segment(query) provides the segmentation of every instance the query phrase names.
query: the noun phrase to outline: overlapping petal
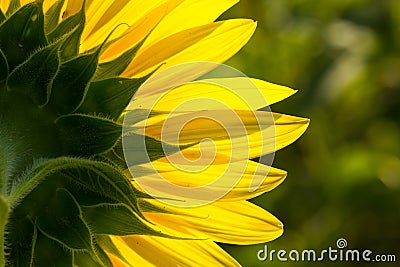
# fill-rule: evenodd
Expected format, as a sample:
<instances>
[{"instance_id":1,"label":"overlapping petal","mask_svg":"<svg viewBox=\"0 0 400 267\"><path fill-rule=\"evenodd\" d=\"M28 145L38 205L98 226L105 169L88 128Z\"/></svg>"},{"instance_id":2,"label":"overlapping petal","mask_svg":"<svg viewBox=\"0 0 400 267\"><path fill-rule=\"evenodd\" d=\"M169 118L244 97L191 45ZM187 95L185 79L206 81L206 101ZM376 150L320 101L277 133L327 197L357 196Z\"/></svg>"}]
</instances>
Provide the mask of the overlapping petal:
<instances>
[{"instance_id":1,"label":"overlapping petal","mask_svg":"<svg viewBox=\"0 0 400 267\"><path fill-rule=\"evenodd\" d=\"M211 205L188 209L165 207L167 209L180 215L164 213L145 212L145 216L155 223L161 225L174 231L187 234L199 238L208 238L217 242L246 245L251 244L255 244L270 241L280 236L283 231L283 225L276 217L256 205L246 201L237 201L233 202L216 202ZM153 204L161 205L154 201Z\"/></svg>"},{"instance_id":2,"label":"overlapping petal","mask_svg":"<svg viewBox=\"0 0 400 267\"><path fill-rule=\"evenodd\" d=\"M138 266L240 266L231 256L210 240L179 240L153 237L151 236L129 236L127 237L113 237L112 240L124 257L130 259L133 265ZM130 266L118 259L112 257L113 263L117 266Z\"/></svg>"},{"instance_id":3,"label":"overlapping petal","mask_svg":"<svg viewBox=\"0 0 400 267\"><path fill-rule=\"evenodd\" d=\"M249 40L255 29L256 23L251 20L243 19L235 19L231 20L216 22L188 29L177 33L159 41L147 48L142 50L133 60L130 65L124 73L125 76L136 76L141 77L150 72L160 65L163 64L161 69L187 62L203 61L224 62L239 51Z\"/></svg>"},{"instance_id":4,"label":"overlapping petal","mask_svg":"<svg viewBox=\"0 0 400 267\"><path fill-rule=\"evenodd\" d=\"M261 111L257 111L235 110L233 114L237 116L227 116L229 112L212 110L214 111L198 111L193 113L175 114L168 119L169 114L163 114L150 118L147 122L149 126L145 129L145 134L154 138L168 142L175 141L180 141L176 144L198 144L186 149L189 150L199 150L201 145L201 150L212 150L217 149L218 153L229 155L238 159L243 159L254 158L271 153L283 148L297 140L305 131L309 124L309 120L302 118L286 115ZM201 142L204 138L213 141ZM188 122L191 117L198 118ZM220 119L224 124L222 125L216 118ZM179 139L175 138L179 132ZM234 155L231 154L234 147ZM166 128L166 120L168 124ZM209 114L212 119L209 119Z\"/></svg>"},{"instance_id":5,"label":"overlapping petal","mask_svg":"<svg viewBox=\"0 0 400 267\"><path fill-rule=\"evenodd\" d=\"M178 167L164 158L151 163L145 165L138 166L140 170L132 172L138 173L137 179L146 179L148 184L160 182L160 179L164 179L173 184L184 187L197 187L206 186L209 191L219 195L224 196L219 201L237 201L250 199L269 191L273 189L283 182L287 174L285 171L270 167L263 164L248 160L241 160L233 161L225 156L218 154L211 165L207 166L201 162L192 161L191 165L183 164ZM188 153L183 153L189 160L193 157L198 156ZM150 170L157 170L157 174L153 172ZM142 169L147 168L147 171Z\"/></svg>"},{"instance_id":6,"label":"overlapping petal","mask_svg":"<svg viewBox=\"0 0 400 267\"><path fill-rule=\"evenodd\" d=\"M157 92L151 92L146 86L138 91L135 100L135 106L152 107L153 111L162 112L170 111L180 106L184 103L198 99L204 99L203 104L208 98L207 106L198 104L196 105L191 104L180 108L180 111L198 111L206 109L210 110L221 109L225 103L226 108L237 110L257 110L269 105L279 102L293 95L296 91L287 87L274 84L258 79L250 79L246 77L208 79L187 83L172 89L165 87L161 90L157 90Z\"/></svg>"}]
</instances>

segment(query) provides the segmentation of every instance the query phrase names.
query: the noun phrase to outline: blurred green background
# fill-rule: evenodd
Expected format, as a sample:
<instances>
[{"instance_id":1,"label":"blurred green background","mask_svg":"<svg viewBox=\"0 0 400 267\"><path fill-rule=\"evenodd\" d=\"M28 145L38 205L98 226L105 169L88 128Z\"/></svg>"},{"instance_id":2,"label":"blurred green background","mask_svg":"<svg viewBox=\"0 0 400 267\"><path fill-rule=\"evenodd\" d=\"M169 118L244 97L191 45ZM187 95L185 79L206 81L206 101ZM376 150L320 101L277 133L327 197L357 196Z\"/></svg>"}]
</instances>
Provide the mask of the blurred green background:
<instances>
[{"instance_id":1,"label":"blurred green background","mask_svg":"<svg viewBox=\"0 0 400 267\"><path fill-rule=\"evenodd\" d=\"M319 263L299 262L257 261L257 252L265 245L245 246L235 246L221 245L246 266L400 266L400 14L400 1L396 0L243 0L227 13L222 18L247 17L258 21L258 29L248 45L227 64L251 76L298 89L298 93L285 101L272 106L273 111L311 118L311 126L300 140L276 154L274 166L289 171L288 179L276 189L253 201L273 213L285 223L285 232L282 237L267 244L269 250L313 249L320 250L330 247L336 248L336 239L343 238L347 239L349 249L370 249L376 254L396 254L398 263L354 263L324 261Z\"/></svg>"}]
</instances>

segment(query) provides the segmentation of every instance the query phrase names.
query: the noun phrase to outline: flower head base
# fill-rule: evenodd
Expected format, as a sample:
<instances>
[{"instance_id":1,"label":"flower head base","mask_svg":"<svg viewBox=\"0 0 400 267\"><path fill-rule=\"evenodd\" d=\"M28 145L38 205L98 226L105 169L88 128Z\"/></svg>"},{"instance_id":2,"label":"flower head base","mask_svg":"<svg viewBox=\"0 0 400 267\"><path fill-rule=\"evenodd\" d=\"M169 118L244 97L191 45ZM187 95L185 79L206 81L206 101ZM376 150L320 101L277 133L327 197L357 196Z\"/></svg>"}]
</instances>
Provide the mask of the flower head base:
<instances>
[{"instance_id":1,"label":"flower head base","mask_svg":"<svg viewBox=\"0 0 400 267\"><path fill-rule=\"evenodd\" d=\"M306 129L308 120L258 110L295 93L291 89L244 77L218 79L210 76L197 79L216 67L209 63L178 64L202 60L223 62L239 50L250 37L256 24L248 20L213 21L236 1L221 1L200 17L193 16L201 9L208 9L209 1L174 0L154 1L26 1L2 1L0 18L0 266L90 266L177 265L196 265L196 260L183 256L188 253L202 257L210 264L222 263L231 265L236 263L212 241L240 244L249 244L271 240L282 234L282 225L275 217L245 200L271 190L282 182L287 173L249 159L272 153L296 140ZM169 190L163 180L190 191L182 194ZM152 249L164 255L161 261L152 257ZM218 122L222 127L215 126L215 115L220 118L236 118ZM225 174L222 183L212 183L220 173ZM199 195L193 194L193 188L207 189ZM212 138L213 142L200 142L205 138ZM190 102L202 98L201 104ZM138 11L138 16L132 16L132 10ZM181 206L197 206L190 210ZM177 201L188 205L176 205Z\"/></svg>"}]
</instances>

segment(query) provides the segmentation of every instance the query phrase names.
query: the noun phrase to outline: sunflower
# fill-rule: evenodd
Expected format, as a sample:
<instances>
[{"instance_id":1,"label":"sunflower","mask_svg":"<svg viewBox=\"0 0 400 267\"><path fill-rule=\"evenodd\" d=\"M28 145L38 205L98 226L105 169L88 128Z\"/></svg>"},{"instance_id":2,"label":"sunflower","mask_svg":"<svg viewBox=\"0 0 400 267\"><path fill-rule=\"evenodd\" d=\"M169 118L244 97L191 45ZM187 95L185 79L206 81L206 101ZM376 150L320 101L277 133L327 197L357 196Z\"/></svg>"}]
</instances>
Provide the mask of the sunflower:
<instances>
[{"instance_id":1,"label":"sunflower","mask_svg":"<svg viewBox=\"0 0 400 267\"><path fill-rule=\"evenodd\" d=\"M246 200L273 189L285 179L287 173L252 159L269 155L295 141L307 128L309 120L270 112L264 107L289 97L295 90L246 77L223 77L209 75L237 52L250 38L257 24L247 19L216 21L219 16L238 1L234 0L213 1L207 0L118 0L112 1L84 0L47 0L43 1L5 0L0 3L0 250L0 266L234 266L239 264L214 242L245 245L270 241L281 235L284 227L274 216Z\"/></svg>"}]
</instances>

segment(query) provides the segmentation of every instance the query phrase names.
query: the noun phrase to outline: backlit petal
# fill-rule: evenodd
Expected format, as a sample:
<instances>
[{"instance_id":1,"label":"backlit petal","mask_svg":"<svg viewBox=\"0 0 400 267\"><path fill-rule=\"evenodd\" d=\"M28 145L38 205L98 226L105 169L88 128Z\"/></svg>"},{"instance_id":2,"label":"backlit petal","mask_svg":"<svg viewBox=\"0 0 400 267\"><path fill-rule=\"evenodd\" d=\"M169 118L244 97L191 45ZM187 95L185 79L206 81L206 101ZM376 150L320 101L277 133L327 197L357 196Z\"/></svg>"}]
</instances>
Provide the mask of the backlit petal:
<instances>
[{"instance_id":1,"label":"backlit petal","mask_svg":"<svg viewBox=\"0 0 400 267\"><path fill-rule=\"evenodd\" d=\"M120 249L122 254L131 261L134 266L239 266L239 264L228 254L210 240L178 240L154 237L150 236L129 236L125 237L112 237L114 244ZM144 265L140 264L140 261L136 262L136 255L138 255L142 258L141 261L145 261ZM134 252L129 252L130 250Z\"/></svg>"},{"instance_id":2,"label":"backlit petal","mask_svg":"<svg viewBox=\"0 0 400 267\"><path fill-rule=\"evenodd\" d=\"M166 87L164 91L150 92L141 92L148 91L146 86L138 91L135 101L135 106L152 107L156 111L170 111L187 102L192 104L180 108L180 111L198 111L206 108L210 110L217 109L221 109L224 103L228 109L247 110L256 110L280 101L294 94L296 91L286 87L266 82L261 80L237 77L238 78L227 78L203 80L188 83L172 89Z\"/></svg>"},{"instance_id":3,"label":"backlit petal","mask_svg":"<svg viewBox=\"0 0 400 267\"><path fill-rule=\"evenodd\" d=\"M209 238L217 242L246 245L267 242L277 238L283 233L283 225L276 217L259 207L246 201L237 201L235 202L218 202L208 205L184 210L187 215L178 215L162 213L145 213L146 217L155 223L174 230L185 233L190 233L199 238ZM166 207L168 209L182 211L182 209Z\"/></svg>"},{"instance_id":4,"label":"backlit petal","mask_svg":"<svg viewBox=\"0 0 400 267\"><path fill-rule=\"evenodd\" d=\"M286 172L254 161L244 160L230 162L225 158L221 157L208 166L195 165L200 162L196 162L191 165L179 165L179 169L164 158L151 163L152 167L158 171L158 174L152 174L147 166L148 173L146 176L143 169L136 171L136 179L144 179L153 180L153 183L158 183L160 179L164 179L174 184L185 187L194 187L207 186L207 190L215 192L222 196L221 201L230 201L245 200L253 198L263 193L270 191L282 183L286 176ZM146 177L139 177L141 172ZM197 167L200 171L192 171ZM142 169L146 166L140 166Z\"/></svg>"},{"instance_id":5,"label":"backlit petal","mask_svg":"<svg viewBox=\"0 0 400 267\"><path fill-rule=\"evenodd\" d=\"M247 42L255 30L256 23L251 20L241 19L236 19L213 23L193 28L177 33L158 42L139 53L134 59L124 74L126 76L143 76L148 73L161 64L165 63L160 69L186 62L197 61L201 61L224 62L239 51Z\"/></svg>"},{"instance_id":6,"label":"backlit petal","mask_svg":"<svg viewBox=\"0 0 400 267\"><path fill-rule=\"evenodd\" d=\"M274 113L259 111L254 112L250 111L237 110L231 111L220 111L202 111L184 114L175 114L165 123L165 119L168 118L168 114L162 114L151 118L147 120L148 126L145 131L145 134L168 143L172 143L176 145L191 144L201 143L201 149L199 144L186 149L186 150L214 150L216 146L218 152L239 159L255 158L267 154L272 153L287 146L292 143L300 137L308 127L309 123L309 119Z\"/></svg>"}]
</instances>

